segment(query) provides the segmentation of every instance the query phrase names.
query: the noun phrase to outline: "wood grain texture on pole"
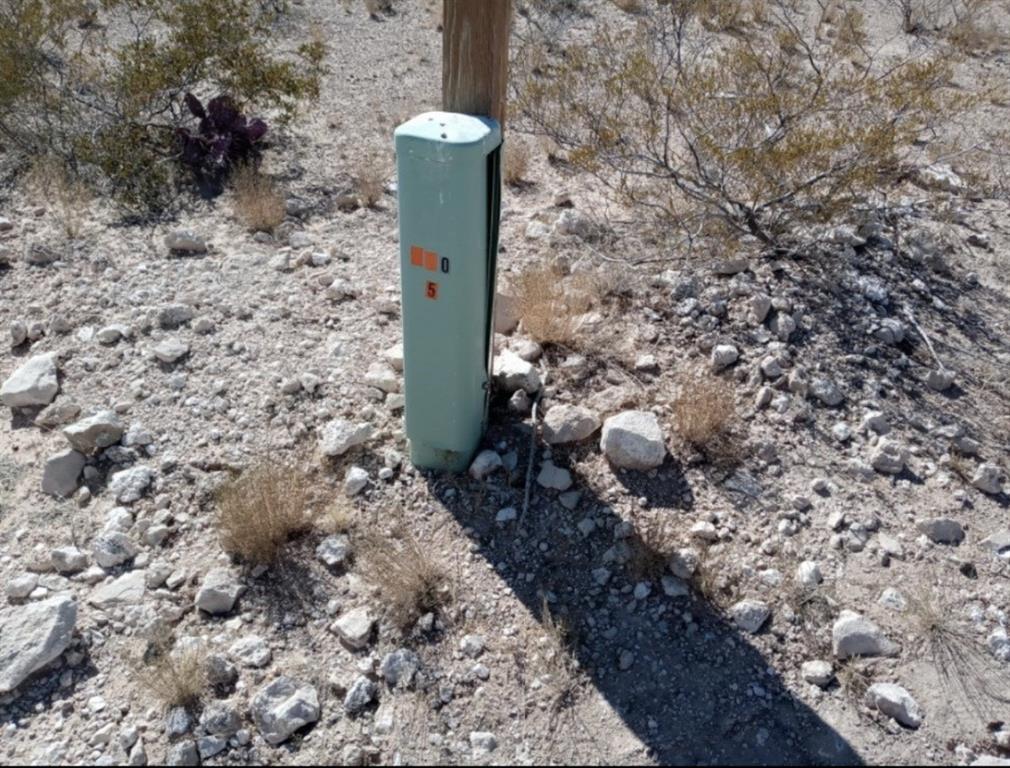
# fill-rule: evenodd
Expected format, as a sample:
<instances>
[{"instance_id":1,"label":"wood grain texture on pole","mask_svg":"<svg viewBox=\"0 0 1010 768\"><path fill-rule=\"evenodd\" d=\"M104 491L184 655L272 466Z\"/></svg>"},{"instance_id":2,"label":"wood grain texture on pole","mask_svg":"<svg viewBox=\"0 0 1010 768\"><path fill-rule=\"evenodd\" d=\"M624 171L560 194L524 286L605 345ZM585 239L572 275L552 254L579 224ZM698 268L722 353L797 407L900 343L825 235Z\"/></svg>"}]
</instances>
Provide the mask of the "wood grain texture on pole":
<instances>
[{"instance_id":1,"label":"wood grain texture on pole","mask_svg":"<svg viewBox=\"0 0 1010 768\"><path fill-rule=\"evenodd\" d=\"M512 15L512 0L444 0L443 49L443 109L447 111L493 117L504 128L505 123L509 49Z\"/></svg>"}]
</instances>

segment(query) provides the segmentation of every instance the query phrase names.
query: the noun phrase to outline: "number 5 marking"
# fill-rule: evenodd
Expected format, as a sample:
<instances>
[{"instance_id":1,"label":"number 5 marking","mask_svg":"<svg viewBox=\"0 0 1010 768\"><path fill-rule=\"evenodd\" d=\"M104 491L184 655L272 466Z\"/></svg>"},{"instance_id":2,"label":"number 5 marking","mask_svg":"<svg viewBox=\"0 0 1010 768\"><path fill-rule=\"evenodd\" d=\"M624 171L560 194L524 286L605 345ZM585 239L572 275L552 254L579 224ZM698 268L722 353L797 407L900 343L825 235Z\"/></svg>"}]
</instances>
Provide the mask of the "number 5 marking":
<instances>
[{"instance_id":1,"label":"number 5 marking","mask_svg":"<svg viewBox=\"0 0 1010 768\"><path fill-rule=\"evenodd\" d=\"M438 299L439 286L437 282L428 281L426 287L426 294L427 298L434 300Z\"/></svg>"}]
</instances>

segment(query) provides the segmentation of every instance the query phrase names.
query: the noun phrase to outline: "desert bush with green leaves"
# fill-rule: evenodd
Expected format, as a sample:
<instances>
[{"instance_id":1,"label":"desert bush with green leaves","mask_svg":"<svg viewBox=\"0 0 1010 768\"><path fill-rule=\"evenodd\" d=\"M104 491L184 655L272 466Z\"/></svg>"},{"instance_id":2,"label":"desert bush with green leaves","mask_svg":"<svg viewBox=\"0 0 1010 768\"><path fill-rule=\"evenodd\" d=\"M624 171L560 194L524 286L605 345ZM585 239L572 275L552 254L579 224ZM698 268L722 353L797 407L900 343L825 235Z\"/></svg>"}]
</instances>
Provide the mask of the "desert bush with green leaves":
<instances>
[{"instance_id":1,"label":"desert bush with green leaves","mask_svg":"<svg viewBox=\"0 0 1010 768\"><path fill-rule=\"evenodd\" d=\"M977 102L977 95L951 89L953 53L951 48L926 50L897 61L881 61L867 43L865 20L857 7L845 7L833 14L834 35L818 36L815 31L825 10L814 11L789 0L752 0L730 4L714 0L651 0L634 20L598 21L586 38L565 40L563 57L538 38L537 24L526 24L515 59L515 112L525 130L550 137L574 167L595 176L615 200L641 212L657 233L675 232L691 245L705 243L710 249L748 237L761 249L789 249L813 241L817 232L845 217L854 205L880 195L909 175L922 156L918 141Z\"/></svg>"},{"instance_id":2,"label":"desert bush with green leaves","mask_svg":"<svg viewBox=\"0 0 1010 768\"><path fill-rule=\"evenodd\" d=\"M48 0L4 0L0 5L0 138L8 148L8 174L38 157L57 158L70 172L115 195L129 207L145 211L166 205L179 181L183 144L178 130L195 122L185 98L190 91L205 97L224 95L240 111L263 110L282 121L290 119L302 103L318 94L325 47L320 40L309 40L286 49L278 37L277 15L284 12L283 4L244 0Z\"/></svg>"}]
</instances>

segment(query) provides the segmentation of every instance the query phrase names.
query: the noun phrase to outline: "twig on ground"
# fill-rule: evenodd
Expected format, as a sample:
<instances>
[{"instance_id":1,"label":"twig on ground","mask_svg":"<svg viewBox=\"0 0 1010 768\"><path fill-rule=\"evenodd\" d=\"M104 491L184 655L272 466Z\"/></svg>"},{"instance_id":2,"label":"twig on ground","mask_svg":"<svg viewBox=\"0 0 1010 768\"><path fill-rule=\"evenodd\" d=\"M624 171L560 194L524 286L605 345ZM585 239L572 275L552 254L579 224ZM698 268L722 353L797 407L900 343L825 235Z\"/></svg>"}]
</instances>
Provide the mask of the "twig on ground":
<instances>
[{"instance_id":1,"label":"twig on ground","mask_svg":"<svg viewBox=\"0 0 1010 768\"><path fill-rule=\"evenodd\" d=\"M536 442L538 427L538 408L543 391L547 383L549 374L542 362L540 367L541 375L541 385L535 397L532 408L531 429L529 448L529 454L525 480L524 501L518 522L520 526L524 520L529 506L532 483L532 475L536 452Z\"/></svg>"},{"instance_id":2,"label":"twig on ground","mask_svg":"<svg viewBox=\"0 0 1010 768\"><path fill-rule=\"evenodd\" d=\"M941 371L947 370L940 359L929 337L921 325L917 322L911 309L905 306L904 313L906 317L926 343L927 347L935 360Z\"/></svg>"}]
</instances>

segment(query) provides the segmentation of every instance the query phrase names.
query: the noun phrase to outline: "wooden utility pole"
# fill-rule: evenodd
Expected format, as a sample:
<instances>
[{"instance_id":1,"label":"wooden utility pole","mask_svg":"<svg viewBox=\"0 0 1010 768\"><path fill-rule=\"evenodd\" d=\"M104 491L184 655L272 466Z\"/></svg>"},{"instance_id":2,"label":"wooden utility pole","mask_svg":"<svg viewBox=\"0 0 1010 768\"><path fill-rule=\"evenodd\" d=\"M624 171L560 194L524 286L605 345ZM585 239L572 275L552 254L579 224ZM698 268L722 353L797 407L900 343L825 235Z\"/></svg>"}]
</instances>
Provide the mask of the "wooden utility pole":
<instances>
[{"instance_id":1,"label":"wooden utility pole","mask_svg":"<svg viewBox=\"0 0 1010 768\"><path fill-rule=\"evenodd\" d=\"M493 117L503 128L505 123L509 49L512 14L512 0L444 0L443 47L443 107L445 111Z\"/></svg>"}]
</instances>

